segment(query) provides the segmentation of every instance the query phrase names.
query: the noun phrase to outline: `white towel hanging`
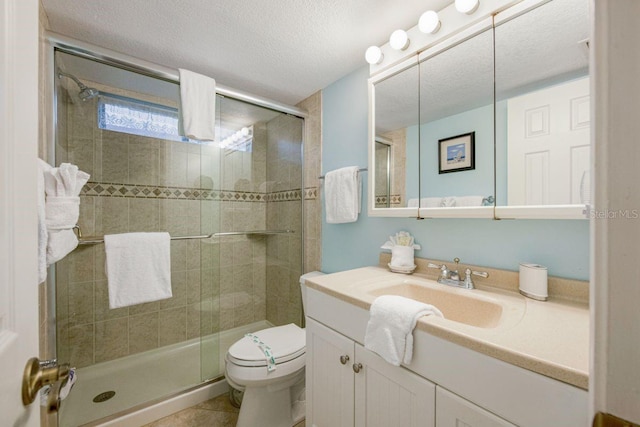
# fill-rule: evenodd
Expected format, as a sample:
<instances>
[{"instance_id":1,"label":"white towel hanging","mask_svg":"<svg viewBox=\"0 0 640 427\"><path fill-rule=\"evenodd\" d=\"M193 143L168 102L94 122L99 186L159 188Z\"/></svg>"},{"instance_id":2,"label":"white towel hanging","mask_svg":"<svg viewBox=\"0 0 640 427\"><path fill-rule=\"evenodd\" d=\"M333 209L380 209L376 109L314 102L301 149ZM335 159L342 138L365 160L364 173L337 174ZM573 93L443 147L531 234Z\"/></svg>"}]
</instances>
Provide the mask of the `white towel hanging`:
<instances>
[{"instance_id":1,"label":"white towel hanging","mask_svg":"<svg viewBox=\"0 0 640 427\"><path fill-rule=\"evenodd\" d=\"M216 95L216 83L214 79L185 69L179 69L180 79L180 119L179 121L180 133L192 139L211 141L215 140L215 117Z\"/></svg>"},{"instance_id":2,"label":"white towel hanging","mask_svg":"<svg viewBox=\"0 0 640 427\"><path fill-rule=\"evenodd\" d=\"M124 233L126 234L104 235L106 258L106 268L109 296L109 305L111 309L154 301L172 297L170 265L170 235L166 233Z\"/></svg>"},{"instance_id":3,"label":"white towel hanging","mask_svg":"<svg viewBox=\"0 0 640 427\"><path fill-rule=\"evenodd\" d=\"M325 208L326 222L331 224L355 222L360 212L361 200L361 180L358 166L352 166L339 169L329 172L325 176L324 190L325 196Z\"/></svg>"},{"instance_id":4,"label":"white towel hanging","mask_svg":"<svg viewBox=\"0 0 640 427\"><path fill-rule=\"evenodd\" d=\"M399 366L402 362L406 365L411 363L413 351L413 331L419 318L425 315L434 315L440 317L444 317L439 309L430 304L426 304L404 297L392 295L384 295L375 299L370 309L370 318L366 329L365 340L365 348L375 352L392 365Z\"/></svg>"}]
</instances>

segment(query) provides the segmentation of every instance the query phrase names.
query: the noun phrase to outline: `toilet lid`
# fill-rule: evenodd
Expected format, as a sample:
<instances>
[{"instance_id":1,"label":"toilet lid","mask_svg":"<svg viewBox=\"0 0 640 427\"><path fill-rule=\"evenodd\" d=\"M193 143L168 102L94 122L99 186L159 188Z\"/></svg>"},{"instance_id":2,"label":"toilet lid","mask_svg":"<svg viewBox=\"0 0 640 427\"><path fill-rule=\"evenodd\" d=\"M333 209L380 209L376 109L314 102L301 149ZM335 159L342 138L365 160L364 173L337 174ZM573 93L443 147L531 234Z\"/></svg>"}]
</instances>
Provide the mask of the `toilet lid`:
<instances>
[{"instance_id":1,"label":"toilet lid","mask_svg":"<svg viewBox=\"0 0 640 427\"><path fill-rule=\"evenodd\" d=\"M305 345L306 341L305 334L305 330L292 323L292 324L264 329L253 333L257 337L270 348L277 364L283 363L294 359L305 353ZM229 349L227 357L232 363L241 366L267 366L266 356L257 344L250 338L245 336L232 345Z\"/></svg>"}]
</instances>

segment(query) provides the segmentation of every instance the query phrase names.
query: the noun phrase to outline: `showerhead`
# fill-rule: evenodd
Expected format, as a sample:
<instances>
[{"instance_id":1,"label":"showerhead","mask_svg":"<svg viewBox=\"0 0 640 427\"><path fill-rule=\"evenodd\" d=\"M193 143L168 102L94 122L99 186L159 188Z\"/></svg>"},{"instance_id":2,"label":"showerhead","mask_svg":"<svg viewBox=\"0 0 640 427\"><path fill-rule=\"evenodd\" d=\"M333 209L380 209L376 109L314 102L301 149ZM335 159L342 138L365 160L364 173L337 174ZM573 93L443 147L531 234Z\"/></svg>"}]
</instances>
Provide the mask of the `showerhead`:
<instances>
[{"instance_id":1,"label":"showerhead","mask_svg":"<svg viewBox=\"0 0 640 427\"><path fill-rule=\"evenodd\" d=\"M72 75L64 72L59 68L57 70L58 78L61 78L63 76L68 77L76 83L80 90L79 97L82 101L86 101L95 97L99 95L99 91L97 89L88 87L79 80L79 79Z\"/></svg>"},{"instance_id":2,"label":"showerhead","mask_svg":"<svg viewBox=\"0 0 640 427\"><path fill-rule=\"evenodd\" d=\"M83 85L85 87L81 87L81 91L79 92L79 96L82 101L86 101L95 97L99 95L99 91L98 90L94 88L90 88Z\"/></svg>"}]
</instances>

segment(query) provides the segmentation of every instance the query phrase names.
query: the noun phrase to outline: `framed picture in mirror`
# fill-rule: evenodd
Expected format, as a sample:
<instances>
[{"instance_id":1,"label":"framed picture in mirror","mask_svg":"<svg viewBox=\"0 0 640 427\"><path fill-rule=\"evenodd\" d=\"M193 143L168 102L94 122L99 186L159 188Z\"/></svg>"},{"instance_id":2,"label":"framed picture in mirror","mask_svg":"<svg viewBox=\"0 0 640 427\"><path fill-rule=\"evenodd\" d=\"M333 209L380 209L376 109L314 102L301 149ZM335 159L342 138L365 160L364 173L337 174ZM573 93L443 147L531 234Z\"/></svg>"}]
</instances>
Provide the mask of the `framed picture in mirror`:
<instances>
[{"instance_id":1,"label":"framed picture in mirror","mask_svg":"<svg viewBox=\"0 0 640 427\"><path fill-rule=\"evenodd\" d=\"M471 170L475 169L475 132L463 134L439 140L438 154L439 160L439 174Z\"/></svg>"}]
</instances>

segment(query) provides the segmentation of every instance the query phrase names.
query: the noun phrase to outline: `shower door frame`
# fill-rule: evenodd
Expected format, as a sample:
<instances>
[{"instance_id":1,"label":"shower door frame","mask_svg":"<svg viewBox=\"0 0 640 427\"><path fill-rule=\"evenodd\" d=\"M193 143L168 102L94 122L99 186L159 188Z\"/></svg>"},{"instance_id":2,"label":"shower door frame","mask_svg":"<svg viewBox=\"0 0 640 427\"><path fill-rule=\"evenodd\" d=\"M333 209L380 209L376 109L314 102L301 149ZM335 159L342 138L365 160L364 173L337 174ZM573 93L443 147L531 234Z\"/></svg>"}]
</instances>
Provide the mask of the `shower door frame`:
<instances>
[{"instance_id":1,"label":"shower door frame","mask_svg":"<svg viewBox=\"0 0 640 427\"><path fill-rule=\"evenodd\" d=\"M49 45L45 47L41 73L45 74L45 111L51 119L46 121L47 144L46 149L46 161L51 164L55 162L55 146L57 123L57 101L55 85L55 52L58 51L162 80L179 84L179 75L177 70L75 39L50 31L45 31L45 41ZM216 89L217 94L302 119L302 131L300 159L301 163L301 227L299 232L301 241L301 260L300 271L304 272L304 216L305 212L304 193L304 154L307 112L299 108L261 97L239 90L217 84ZM45 348L40 350L41 358L55 360L57 356L56 299L55 264L49 268L46 283L46 293L44 297L46 306L46 335L43 340ZM220 380L222 377L204 381L180 392L138 405L120 413L111 415L108 419L130 414L159 402L194 390ZM50 426L55 427L59 424L57 415L49 418ZM304 326L304 312L300 321Z\"/></svg>"}]
</instances>

